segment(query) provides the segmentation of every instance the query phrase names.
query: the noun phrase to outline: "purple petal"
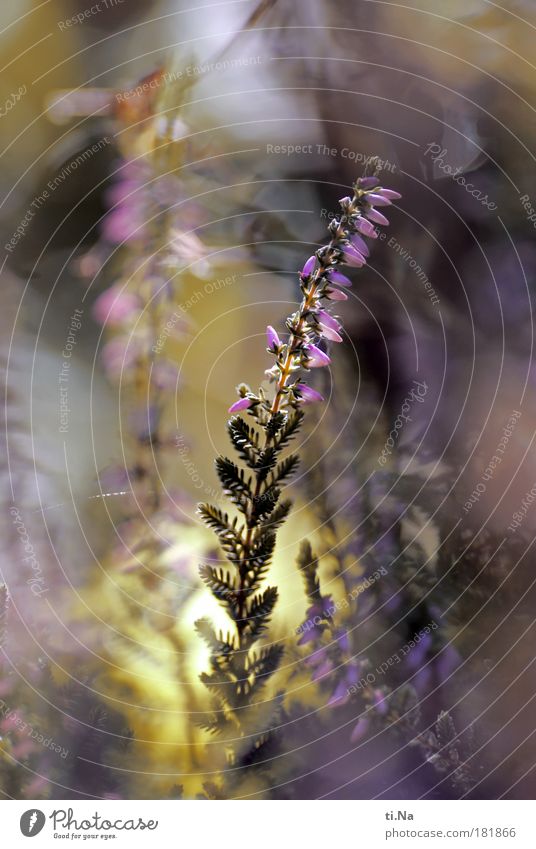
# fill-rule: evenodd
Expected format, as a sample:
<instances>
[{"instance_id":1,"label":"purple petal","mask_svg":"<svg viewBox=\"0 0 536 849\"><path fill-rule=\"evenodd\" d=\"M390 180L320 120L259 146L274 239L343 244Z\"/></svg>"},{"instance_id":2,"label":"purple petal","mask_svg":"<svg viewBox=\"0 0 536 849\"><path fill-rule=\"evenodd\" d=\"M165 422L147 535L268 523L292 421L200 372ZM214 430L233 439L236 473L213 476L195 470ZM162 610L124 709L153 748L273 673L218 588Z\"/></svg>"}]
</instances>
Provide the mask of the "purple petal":
<instances>
[{"instance_id":1,"label":"purple petal","mask_svg":"<svg viewBox=\"0 0 536 849\"><path fill-rule=\"evenodd\" d=\"M329 279L331 283L334 283L340 286L349 287L353 285L351 280L340 272L334 269L329 271Z\"/></svg>"},{"instance_id":2,"label":"purple petal","mask_svg":"<svg viewBox=\"0 0 536 849\"><path fill-rule=\"evenodd\" d=\"M331 363L330 357L322 350L313 344L308 344L305 349L307 356L307 366L310 368L314 368L326 366Z\"/></svg>"},{"instance_id":3,"label":"purple petal","mask_svg":"<svg viewBox=\"0 0 536 849\"><path fill-rule=\"evenodd\" d=\"M329 288L324 291L324 296L330 300L337 301L344 301L348 300L348 295L343 291L336 288L333 289Z\"/></svg>"},{"instance_id":4,"label":"purple petal","mask_svg":"<svg viewBox=\"0 0 536 849\"><path fill-rule=\"evenodd\" d=\"M277 333L273 327L269 325L266 329L267 341L268 347L271 349L277 347L279 347L281 343L279 337Z\"/></svg>"},{"instance_id":5,"label":"purple petal","mask_svg":"<svg viewBox=\"0 0 536 849\"><path fill-rule=\"evenodd\" d=\"M317 318L322 326L338 331L341 327L340 322L336 319L329 313L324 310L319 310L317 313Z\"/></svg>"},{"instance_id":6,"label":"purple petal","mask_svg":"<svg viewBox=\"0 0 536 849\"><path fill-rule=\"evenodd\" d=\"M321 325L321 336L333 342L342 343L343 339L338 332L330 328L325 327Z\"/></svg>"},{"instance_id":7,"label":"purple petal","mask_svg":"<svg viewBox=\"0 0 536 849\"><path fill-rule=\"evenodd\" d=\"M370 252L368 247L365 241L359 235L355 234L351 236L351 243L356 250L365 257L368 257Z\"/></svg>"},{"instance_id":8,"label":"purple petal","mask_svg":"<svg viewBox=\"0 0 536 849\"><path fill-rule=\"evenodd\" d=\"M380 181L377 177L368 176L370 177L363 177L358 180L358 187L361 189L369 189L374 188L379 185Z\"/></svg>"},{"instance_id":9,"label":"purple petal","mask_svg":"<svg viewBox=\"0 0 536 849\"><path fill-rule=\"evenodd\" d=\"M348 264L354 267L361 267L365 265L366 261L365 257L351 245L348 245L343 247L344 255L344 261Z\"/></svg>"},{"instance_id":10,"label":"purple petal","mask_svg":"<svg viewBox=\"0 0 536 849\"><path fill-rule=\"evenodd\" d=\"M318 392L305 384L298 383L295 388L299 391L302 402L305 404L320 402L324 401L323 396Z\"/></svg>"},{"instance_id":11,"label":"purple petal","mask_svg":"<svg viewBox=\"0 0 536 849\"><path fill-rule=\"evenodd\" d=\"M301 273L305 276L309 276L313 272L316 262L316 255L312 255L306 262L303 268Z\"/></svg>"},{"instance_id":12,"label":"purple petal","mask_svg":"<svg viewBox=\"0 0 536 849\"><path fill-rule=\"evenodd\" d=\"M372 224L363 217L359 217L355 224L356 229L361 233L366 236L374 239L378 237L375 229Z\"/></svg>"},{"instance_id":13,"label":"purple petal","mask_svg":"<svg viewBox=\"0 0 536 849\"><path fill-rule=\"evenodd\" d=\"M387 198L379 194L374 193L370 193L366 195L366 199L371 205L378 206L387 206L391 205L391 201Z\"/></svg>"},{"instance_id":14,"label":"purple petal","mask_svg":"<svg viewBox=\"0 0 536 849\"><path fill-rule=\"evenodd\" d=\"M399 193L397 191L385 188L382 188L376 193L389 200L398 200L403 196Z\"/></svg>"},{"instance_id":15,"label":"purple petal","mask_svg":"<svg viewBox=\"0 0 536 849\"><path fill-rule=\"evenodd\" d=\"M389 224L389 220L382 214L372 207L371 209L366 212L366 215L369 220L374 222L378 224L387 226Z\"/></svg>"},{"instance_id":16,"label":"purple petal","mask_svg":"<svg viewBox=\"0 0 536 849\"><path fill-rule=\"evenodd\" d=\"M241 398L233 404L231 406L228 410L229 413L234 413L246 409L250 407L252 403L252 399L245 397L246 398Z\"/></svg>"}]
</instances>

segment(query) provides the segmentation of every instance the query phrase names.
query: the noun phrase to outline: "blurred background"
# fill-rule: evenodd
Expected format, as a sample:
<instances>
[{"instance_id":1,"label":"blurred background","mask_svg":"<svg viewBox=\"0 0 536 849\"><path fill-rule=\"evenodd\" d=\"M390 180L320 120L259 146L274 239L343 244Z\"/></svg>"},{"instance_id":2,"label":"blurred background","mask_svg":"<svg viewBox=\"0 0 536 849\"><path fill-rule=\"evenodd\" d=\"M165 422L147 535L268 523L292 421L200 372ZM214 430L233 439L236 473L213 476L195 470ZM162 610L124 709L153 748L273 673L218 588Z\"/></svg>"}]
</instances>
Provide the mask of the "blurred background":
<instances>
[{"instance_id":1,"label":"blurred background","mask_svg":"<svg viewBox=\"0 0 536 849\"><path fill-rule=\"evenodd\" d=\"M116 0L35 3L20 1L0 11L3 54L0 88L1 166L1 328L5 426L3 432L2 674L0 678L0 788L6 798L219 798L531 798L534 791L534 581L532 573L536 486L532 298L535 282L534 39L536 12L528 0L499 5L480 0L412 3L245 0L202 4ZM276 752L259 769L229 768L225 745L198 727L208 704L199 676L209 658L192 626L205 613L224 628L225 617L197 576L200 561L217 557L216 540L195 515L198 500L221 500L212 458L226 451L225 421L239 381L258 387L270 362L265 345L266 323L281 329L299 294L297 271L324 239L330 218L372 156L379 156L381 184L403 194L341 311L346 335L329 371L314 379L328 403L311 411L300 439L302 470L291 487L295 510L279 538L273 573L281 597L269 637L285 644L285 660L269 695L285 694ZM343 653L320 674L310 645L295 636L308 607L295 559L303 537L309 536L319 557L323 593L341 602L332 641ZM392 437L395 421L408 402L410 420Z\"/></svg>"}]
</instances>

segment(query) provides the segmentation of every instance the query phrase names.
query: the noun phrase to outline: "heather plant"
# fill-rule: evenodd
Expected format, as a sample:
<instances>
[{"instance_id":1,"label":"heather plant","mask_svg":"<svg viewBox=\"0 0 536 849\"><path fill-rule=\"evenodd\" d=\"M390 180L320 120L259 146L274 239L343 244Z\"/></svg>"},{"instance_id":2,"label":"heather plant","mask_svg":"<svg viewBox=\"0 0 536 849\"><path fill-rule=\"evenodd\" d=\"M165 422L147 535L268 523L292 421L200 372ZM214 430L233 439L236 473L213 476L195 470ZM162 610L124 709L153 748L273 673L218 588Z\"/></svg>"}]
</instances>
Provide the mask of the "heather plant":
<instances>
[{"instance_id":1,"label":"heather plant","mask_svg":"<svg viewBox=\"0 0 536 849\"><path fill-rule=\"evenodd\" d=\"M397 192L381 187L377 173L359 178L353 188L353 195L340 199L340 214L329 223L330 242L317 250L306 262L298 278L303 301L287 319L281 336L273 326L267 326L267 348L275 363L266 372L271 388L255 391L245 384L238 385L238 400L231 405L227 430L236 458L218 456L215 467L224 493L233 506L232 514L205 502L198 507L201 517L217 534L228 565L204 564L200 570L202 580L227 613L232 630L217 632L210 621L202 617L195 625L210 649L210 670L200 676L212 696L212 711L202 723L209 732L225 734L229 748L229 764L234 768L250 768L268 759L277 743L275 731L283 709L283 692L267 700L262 693L280 666L284 648L280 643L258 644L266 633L279 596L277 587L265 585L275 548L277 531L289 515L291 503L281 492L299 464L299 454L285 452L290 442L296 437L304 417L304 406L324 400L320 392L308 383L311 370L331 364L327 344L343 342L342 326L330 307L348 298L345 290L353 284L339 266L364 267L370 252L366 239L374 240L378 234L375 225L388 225L388 219L375 207L386 207L401 196ZM312 552L306 542L301 550L299 566L306 579L307 592L313 609L322 603ZM251 423L238 414L247 412Z\"/></svg>"}]
</instances>

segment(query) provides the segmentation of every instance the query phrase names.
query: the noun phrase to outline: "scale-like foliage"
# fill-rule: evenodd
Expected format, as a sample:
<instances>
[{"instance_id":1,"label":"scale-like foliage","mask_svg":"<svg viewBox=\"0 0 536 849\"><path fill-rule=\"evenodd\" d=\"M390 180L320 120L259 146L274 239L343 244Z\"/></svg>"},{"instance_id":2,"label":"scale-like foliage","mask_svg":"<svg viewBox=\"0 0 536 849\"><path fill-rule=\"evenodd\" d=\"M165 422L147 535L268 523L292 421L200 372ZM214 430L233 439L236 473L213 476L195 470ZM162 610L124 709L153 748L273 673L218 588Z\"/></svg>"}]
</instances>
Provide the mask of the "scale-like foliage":
<instances>
[{"instance_id":1,"label":"scale-like foliage","mask_svg":"<svg viewBox=\"0 0 536 849\"><path fill-rule=\"evenodd\" d=\"M202 680L212 694L215 707L204 716L199 725L214 735L234 727L233 736L246 737L257 710L254 697L276 672L283 653L282 646L275 644L265 647L253 648L268 627L279 595L275 587L260 587L271 565L276 543L276 531L289 515L291 501L280 501L281 487L291 476L299 464L297 455L281 457L283 449L297 431L302 417L300 410L287 414L279 413L265 421L256 421L265 430L262 445L259 431L235 415L228 423L229 438L238 457L238 463L222 455L216 459L216 470L225 494L244 516L242 523L219 508L205 503L199 505L198 511L203 520L217 535L231 569L205 564L200 569L201 577L216 599L225 607L234 627L234 634L217 633L207 618L196 621L196 629L211 651L210 672L203 673ZM252 752L266 744L258 724L252 738ZM244 463L248 471L239 464Z\"/></svg>"},{"instance_id":2,"label":"scale-like foliage","mask_svg":"<svg viewBox=\"0 0 536 849\"><path fill-rule=\"evenodd\" d=\"M294 474L299 464L299 456L295 454L291 454L278 464L271 476L271 485L280 485Z\"/></svg>"},{"instance_id":3,"label":"scale-like foliage","mask_svg":"<svg viewBox=\"0 0 536 849\"><path fill-rule=\"evenodd\" d=\"M261 531L268 529L275 532L284 522L288 516L293 503L289 500L285 500L279 502L267 516L265 516L259 527Z\"/></svg>"},{"instance_id":4,"label":"scale-like foliage","mask_svg":"<svg viewBox=\"0 0 536 849\"><path fill-rule=\"evenodd\" d=\"M295 437L302 423L304 415L303 410L298 408L292 411L287 418L282 424L274 439L274 444L278 450L280 450L288 445L291 440Z\"/></svg>"},{"instance_id":5,"label":"scale-like foliage","mask_svg":"<svg viewBox=\"0 0 536 849\"><path fill-rule=\"evenodd\" d=\"M321 595L318 574L318 559L313 554L310 542L307 539L301 542L297 560L297 564L304 581L306 593L309 599L314 602L319 599Z\"/></svg>"}]
</instances>

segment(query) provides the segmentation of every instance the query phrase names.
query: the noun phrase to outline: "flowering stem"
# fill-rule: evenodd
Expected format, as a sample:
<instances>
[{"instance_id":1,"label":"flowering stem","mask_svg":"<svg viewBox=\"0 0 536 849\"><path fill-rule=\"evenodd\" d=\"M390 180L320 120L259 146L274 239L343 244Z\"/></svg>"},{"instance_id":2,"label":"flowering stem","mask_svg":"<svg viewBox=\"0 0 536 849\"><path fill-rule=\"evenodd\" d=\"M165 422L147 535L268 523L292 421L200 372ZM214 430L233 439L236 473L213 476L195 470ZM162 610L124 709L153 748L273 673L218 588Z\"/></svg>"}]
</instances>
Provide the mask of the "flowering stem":
<instances>
[{"instance_id":1,"label":"flowering stem","mask_svg":"<svg viewBox=\"0 0 536 849\"><path fill-rule=\"evenodd\" d=\"M379 180L374 176L361 178L354 186L354 196L341 199L341 215L329 223L330 241L307 260L300 275L300 285L303 297L297 311L287 319L288 341L282 341L272 326L267 327L268 351L275 356L275 364L267 373L276 387L271 401L262 388L256 393L243 383L238 387L239 399L229 408L231 413L247 410L257 427L250 426L242 417L233 416L228 423L229 436L243 466L223 456L217 458L216 467L224 492L242 515L244 524L210 504L200 504L198 509L205 522L217 533L232 570L205 565L200 568L201 577L216 598L226 609L235 629L234 634L217 634L210 622L203 618L196 623L197 630L211 649L211 671L200 676L213 695L213 712L202 725L214 733L228 728L235 738L251 738L252 751L243 754L249 766L264 753L271 734L257 730L268 722L265 703L256 701L257 693L279 666L283 647L275 643L252 650L267 627L278 597L277 587L260 588L268 572L275 547L276 530L287 518L291 505L289 501L280 501L281 488L300 462L297 453L281 458L280 454L297 432L303 418L302 404L323 400L316 390L292 378L294 372L329 365L330 357L315 344L323 339L342 343L339 321L323 307L321 301L345 300L348 296L338 287L350 287L352 282L336 268L343 263L356 267L365 265L369 250L362 237L378 238L373 224L388 224L387 219L373 207L389 205L399 194L379 187ZM253 719L244 714L246 706Z\"/></svg>"}]
</instances>

